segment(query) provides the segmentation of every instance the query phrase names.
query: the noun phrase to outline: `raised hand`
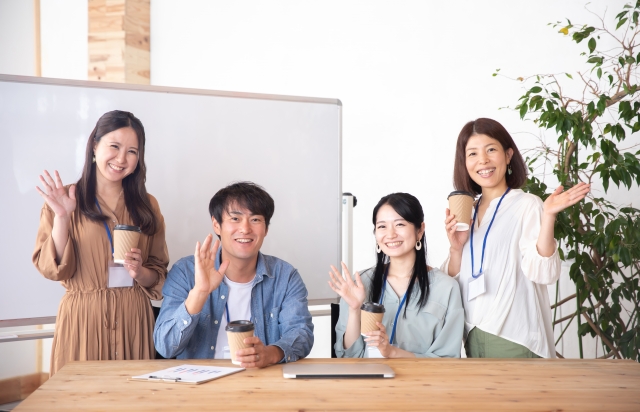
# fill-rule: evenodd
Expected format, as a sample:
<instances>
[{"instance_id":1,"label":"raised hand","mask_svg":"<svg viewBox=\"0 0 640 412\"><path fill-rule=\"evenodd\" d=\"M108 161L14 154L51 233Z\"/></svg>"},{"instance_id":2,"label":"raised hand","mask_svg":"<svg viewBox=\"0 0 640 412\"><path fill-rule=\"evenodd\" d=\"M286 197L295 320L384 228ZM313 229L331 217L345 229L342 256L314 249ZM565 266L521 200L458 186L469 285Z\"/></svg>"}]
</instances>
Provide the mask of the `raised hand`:
<instances>
[{"instance_id":1,"label":"raised hand","mask_svg":"<svg viewBox=\"0 0 640 412\"><path fill-rule=\"evenodd\" d=\"M217 240L212 247L212 236L210 233L201 246L199 241L197 242L194 255L195 261L195 281L194 290L201 294L208 295L219 286L223 279L224 274L230 262L222 262L218 270L215 269L215 261L216 255L221 241Z\"/></svg>"},{"instance_id":2,"label":"raised hand","mask_svg":"<svg viewBox=\"0 0 640 412\"><path fill-rule=\"evenodd\" d=\"M590 185L583 182L579 183L566 191L563 191L563 186L559 186L545 201L543 205L544 213L549 214L556 215L560 212L568 207L573 205L585 198L590 189Z\"/></svg>"},{"instance_id":3,"label":"raised hand","mask_svg":"<svg viewBox=\"0 0 640 412\"><path fill-rule=\"evenodd\" d=\"M344 299L351 309L360 309L360 306L363 304L366 297L366 292L362 283L358 272L355 273L355 281L353 281L346 265L342 261L342 267L346 275L346 279L344 279L336 267L331 264L331 270L329 273L331 280L328 281L329 286Z\"/></svg>"},{"instance_id":4,"label":"raised hand","mask_svg":"<svg viewBox=\"0 0 640 412\"><path fill-rule=\"evenodd\" d=\"M470 232L472 224L472 220L469 224L470 229L466 231L456 231L456 225L458 222L455 218L455 216L451 214L449 209L447 207L446 211L445 226L450 245L454 250L458 251L462 250L469 237Z\"/></svg>"},{"instance_id":5,"label":"raised hand","mask_svg":"<svg viewBox=\"0 0 640 412\"><path fill-rule=\"evenodd\" d=\"M43 190L36 186L36 190L44 199L47 204L54 212L57 217L64 218L69 218L71 214L76 208L75 185L70 185L68 193L63 184L59 175L58 170L54 171L55 179L45 170L44 175L39 175L39 178L43 186Z\"/></svg>"}]
</instances>

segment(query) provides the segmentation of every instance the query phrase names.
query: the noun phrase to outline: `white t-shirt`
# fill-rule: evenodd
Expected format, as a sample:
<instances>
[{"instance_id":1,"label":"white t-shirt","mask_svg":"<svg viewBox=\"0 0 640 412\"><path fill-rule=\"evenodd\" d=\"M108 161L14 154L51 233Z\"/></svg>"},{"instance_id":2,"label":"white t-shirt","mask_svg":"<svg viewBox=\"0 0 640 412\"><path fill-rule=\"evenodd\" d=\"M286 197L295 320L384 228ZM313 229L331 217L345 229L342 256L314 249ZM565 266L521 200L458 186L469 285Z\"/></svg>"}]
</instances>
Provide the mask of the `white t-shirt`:
<instances>
[{"instance_id":1,"label":"white t-shirt","mask_svg":"<svg viewBox=\"0 0 640 412\"><path fill-rule=\"evenodd\" d=\"M519 189L512 189L503 200L487 238L483 269L486 292L472 300L468 301L468 286L471 275L470 239L464 246L460 272L455 278L459 284L465 312L465 338L474 327L524 346L541 357L553 359L556 355L551 313L547 285L554 283L560 277L561 263L557 250L549 257L540 257L536 245L540 229L543 207L541 199L534 195L526 193ZM481 262L483 240L500 198L492 200L480 224L474 223L474 267L478 272ZM447 274L449 259L441 266Z\"/></svg>"},{"instance_id":2,"label":"white t-shirt","mask_svg":"<svg viewBox=\"0 0 640 412\"><path fill-rule=\"evenodd\" d=\"M220 328L217 336L214 359L225 359L225 346L228 353L228 340L225 328L227 324L227 309L228 307L230 321L243 320L251 320L251 299L253 286L255 282L255 276L249 283L238 283L231 281L224 275L223 282L228 286L228 295L226 299L227 304L220 323Z\"/></svg>"}]
</instances>

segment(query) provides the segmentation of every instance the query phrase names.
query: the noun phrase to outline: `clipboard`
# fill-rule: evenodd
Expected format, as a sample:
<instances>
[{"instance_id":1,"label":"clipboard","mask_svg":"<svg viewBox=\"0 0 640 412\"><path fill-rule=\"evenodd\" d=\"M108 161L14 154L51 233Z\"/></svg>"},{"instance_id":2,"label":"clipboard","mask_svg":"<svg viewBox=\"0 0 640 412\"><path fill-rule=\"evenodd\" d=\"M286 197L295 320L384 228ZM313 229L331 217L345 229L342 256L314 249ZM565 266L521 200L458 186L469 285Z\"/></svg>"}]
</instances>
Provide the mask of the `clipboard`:
<instances>
[{"instance_id":1,"label":"clipboard","mask_svg":"<svg viewBox=\"0 0 640 412\"><path fill-rule=\"evenodd\" d=\"M200 384L239 372L244 371L244 368L195 365L185 364L141 375L134 376L128 379L132 381L157 382L164 383L174 383L196 385Z\"/></svg>"}]
</instances>

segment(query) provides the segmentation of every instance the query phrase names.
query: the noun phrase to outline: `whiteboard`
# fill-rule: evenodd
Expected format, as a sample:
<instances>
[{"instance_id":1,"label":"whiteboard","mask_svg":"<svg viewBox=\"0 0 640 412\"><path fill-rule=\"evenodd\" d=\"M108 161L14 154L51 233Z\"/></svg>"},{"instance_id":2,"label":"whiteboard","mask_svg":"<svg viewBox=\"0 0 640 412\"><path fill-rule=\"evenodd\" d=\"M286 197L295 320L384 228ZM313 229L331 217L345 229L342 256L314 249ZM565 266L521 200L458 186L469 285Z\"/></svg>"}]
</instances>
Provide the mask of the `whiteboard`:
<instances>
[{"instance_id":1,"label":"whiteboard","mask_svg":"<svg viewBox=\"0 0 640 412\"><path fill-rule=\"evenodd\" d=\"M341 250L341 102L336 99L308 98L50 79L0 75L0 136L4 155L0 165L0 262L0 321L55 316L64 289L59 283L46 279L36 270L31 261L43 200L34 189L43 170L58 170L65 184L76 182L81 175L87 138L99 117L106 112L115 109L130 111L142 121L146 133L147 191L157 198L166 223L166 236L171 262L193 253L195 243L213 232L207 205L216 191L234 181L249 180L263 186L275 200L275 212L261 252L286 260L299 270L309 292L309 299L318 302L336 297L327 284L328 265L339 263Z\"/></svg>"}]
</instances>

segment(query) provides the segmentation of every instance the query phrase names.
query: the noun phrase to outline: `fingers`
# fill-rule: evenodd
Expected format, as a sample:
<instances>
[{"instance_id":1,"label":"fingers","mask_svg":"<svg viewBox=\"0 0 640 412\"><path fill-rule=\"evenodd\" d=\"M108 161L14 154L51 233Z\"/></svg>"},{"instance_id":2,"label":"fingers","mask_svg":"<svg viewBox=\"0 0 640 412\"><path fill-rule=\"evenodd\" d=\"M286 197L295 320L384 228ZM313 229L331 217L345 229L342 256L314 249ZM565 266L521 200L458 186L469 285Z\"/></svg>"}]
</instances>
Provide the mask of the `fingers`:
<instances>
[{"instance_id":1,"label":"fingers","mask_svg":"<svg viewBox=\"0 0 640 412\"><path fill-rule=\"evenodd\" d=\"M194 258L196 263L200 262L200 249L201 249L199 240L197 242L195 248L194 254Z\"/></svg>"},{"instance_id":2,"label":"fingers","mask_svg":"<svg viewBox=\"0 0 640 412\"><path fill-rule=\"evenodd\" d=\"M35 187L37 191L45 200L49 198L49 196L48 194L44 192L37 186Z\"/></svg>"},{"instance_id":3,"label":"fingers","mask_svg":"<svg viewBox=\"0 0 640 412\"><path fill-rule=\"evenodd\" d=\"M69 188L69 197L73 200L75 201L76 199L75 195L76 191L76 185L71 185Z\"/></svg>"},{"instance_id":4,"label":"fingers","mask_svg":"<svg viewBox=\"0 0 640 412\"><path fill-rule=\"evenodd\" d=\"M211 248L212 236L211 234L208 234L204 241L202 245L202 251L205 252L209 252Z\"/></svg>"},{"instance_id":5,"label":"fingers","mask_svg":"<svg viewBox=\"0 0 640 412\"><path fill-rule=\"evenodd\" d=\"M351 279L351 276L349 270L344 262L341 262L341 267L342 265L343 272L347 278Z\"/></svg>"},{"instance_id":6,"label":"fingers","mask_svg":"<svg viewBox=\"0 0 640 412\"><path fill-rule=\"evenodd\" d=\"M222 275L224 275L225 274L227 269L229 265L229 261L225 261L221 263L218 269L218 273Z\"/></svg>"},{"instance_id":7,"label":"fingers","mask_svg":"<svg viewBox=\"0 0 640 412\"><path fill-rule=\"evenodd\" d=\"M261 340L256 336L250 336L252 337L245 338L243 341L245 344L252 345L256 345L261 344ZM253 352L248 352L251 353L255 353Z\"/></svg>"},{"instance_id":8,"label":"fingers","mask_svg":"<svg viewBox=\"0 0 640 412\"><path fill-rule=\"evenodd\" d=\"M355 272L355 282L358 289L363 288L364 288L363 283L362 285L360 274L357 272Z\"/></svg>"},{"instance_id":9,"label":"fingers","mask_svg":"<svg viewBox=\"0 0 640 412\"><path fill-rule=\"evenodd\" d=\"M41 175L39 175L39 179L43 186L44 190L46 190L46 192L51 192L52 190L51 186L47 180Z\"/></svg>"},{"instance_id":10,"label":"fingers","mask_svg":"<svg viewBox=\"0 0 640 412\"><path fill-rule=\"evenodd\" d=\"M55 178L54 183L55 181L55 187L58 188L63 188L63 184L60 177L59 173L56 169L54 172Z\"/></svg>"},{"instance_id":11,"label":"fingers","mask_svg":"<svg viewBox=\"0 0 640 412\"><path fill-rule=\"evenodd\" d=\"M335 266L331 265L331 269L332 269L329 273L331 279L338 287L342 286L343 283L345 283L344 279L343 279L341 274L340 274Z\"/></svg>"},{"instance_id":12,"label":"fingers","mask_svg":"<svg viewBox=\"0 0 640 412\"><path fill-rule=\"evenodd\" d=\"M384 325L380 322L376 322L376 325L379 327L380 331L381 334L385 334L386 336L386 329Z\"/></svg>"}]
</instances>

